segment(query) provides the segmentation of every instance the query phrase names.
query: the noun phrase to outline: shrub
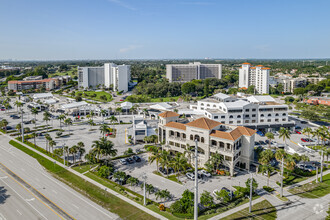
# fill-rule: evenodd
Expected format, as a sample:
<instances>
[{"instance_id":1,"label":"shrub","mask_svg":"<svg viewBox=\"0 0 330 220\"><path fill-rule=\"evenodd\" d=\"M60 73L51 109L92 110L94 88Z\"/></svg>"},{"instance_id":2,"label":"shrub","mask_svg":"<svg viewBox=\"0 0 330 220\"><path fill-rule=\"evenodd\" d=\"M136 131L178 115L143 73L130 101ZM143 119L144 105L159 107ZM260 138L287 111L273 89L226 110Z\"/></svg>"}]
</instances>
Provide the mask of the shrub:
<instances>
[{"instance_id":1,"label":"shrub","mask_svg":"<svg viewBox=\"0 0 330 220\"><path fill-rule=\"evenodd\" d=\"M101 166L103 167L100 167L98 171L98 175L101 177L106 178L110 175L110 168L106 166Z\"/></svg>"},{"instance_id":2,"label":"shrub","mask_svg":"<svg viewBox=\"0 0 330 220\"><path fill-rule=\"evenodd\" d=\"M276 190L275 189L271 187L263 186L263 189L268 192L272 192Z\"/></svg>"},{"instance_id":3,"label":"shrub","mask_svg":"<svg viewBox=\"0 0 330 220\"><path fill-rule=\"evenodd\" d=\"M159 210L161 211L165 211L165 206L162 204L159 205Z\"/></svg>"}]
</instances>

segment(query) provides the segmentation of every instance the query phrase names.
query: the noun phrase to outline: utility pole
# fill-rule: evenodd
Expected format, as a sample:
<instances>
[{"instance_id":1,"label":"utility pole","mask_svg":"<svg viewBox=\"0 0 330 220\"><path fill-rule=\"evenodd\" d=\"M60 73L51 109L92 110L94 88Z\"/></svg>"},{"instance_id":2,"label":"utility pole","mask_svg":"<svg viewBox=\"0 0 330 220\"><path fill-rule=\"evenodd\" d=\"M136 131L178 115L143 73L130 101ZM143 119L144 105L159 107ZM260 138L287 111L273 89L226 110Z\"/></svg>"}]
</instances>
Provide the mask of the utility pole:
<instances>
[{"instance_id":1,"label":"utility pole","mask_svg":"<svg viewBox=\"0 0 330 220\"><path fill-rule=\"evenodd\" d=\"M195 143L195 190L194 201L195 199L194 204L194 220L198 220L198 143L196 138Z\"/></svg>"},{"instance_id":2,"label":"utility pole","mask_svg":"<svg viewBox=\"0 0 330 220\"><path fill-rule=\"evenodd\" d=\"M323 149L321 152L321 164L320 177L320 182L322 182L323 168Z\"/></svg>"},{"instance_id":3,"label":"utility pole","mask_svg":"<svg viewBox=\"0 0 330 220\"><path fill-rule=\"evenodd\" d=\"M146 206L146 177L147 179L145 172L142 177L144 181L143 185L144 184L143 192L144 196L144 206Z\"/></svg>"},{"instance_id":4,"label":"utility pole","mask_svg":"<svg viewBox=\"0 0 330 220\"><path fill-rule=\"evenodd\" d=\"M284 156L282 157L281 172L281 191L280 196L283 197L283 172L284 160Z\"/></svg>"},{"instance_id":5,"label":"utility pole","mask_svg":"<svg viewBox=\"0 0 330 220\"><path fill-rule=\"evenodd\" d=\"M65 160L65 151L64 146L65 148L65 142L63 142L62 151L63 149L63 159L64 165L66 165Z\"/></svg>"},{"instance_id":6,"label":"utility pole","mask_svg":"<svg viewBox=\"0 0 330 220\"><path fill-rule=\"evenodd\" d=\"M253 186L252 182L253 183L252 173L250 173L251 177L250 175L250 191L249 206L249 213L251 213L252 209L252 184Z\"/></svg>"},{"instance_id":7,"label":"utility pole","mask_svg":"<svg viewBox=\"0 0 330 220\"><path fill-rule=\"evenodd\" d=\"M21 127L22 139L23 144L24 142L24 124L23 113L23 109L21 109L21 114L22 114L21 118L22 117Z\"/></svg>"},{"instance_id":8,"label":"utility pole","mask_svg":"<svg viewBox=\"0 0 330 220\"><path fill-rule=\"evenodd\" d=\"M316 165L316 183L318 183L318 167Z\"/></svg>"}]
</instances>

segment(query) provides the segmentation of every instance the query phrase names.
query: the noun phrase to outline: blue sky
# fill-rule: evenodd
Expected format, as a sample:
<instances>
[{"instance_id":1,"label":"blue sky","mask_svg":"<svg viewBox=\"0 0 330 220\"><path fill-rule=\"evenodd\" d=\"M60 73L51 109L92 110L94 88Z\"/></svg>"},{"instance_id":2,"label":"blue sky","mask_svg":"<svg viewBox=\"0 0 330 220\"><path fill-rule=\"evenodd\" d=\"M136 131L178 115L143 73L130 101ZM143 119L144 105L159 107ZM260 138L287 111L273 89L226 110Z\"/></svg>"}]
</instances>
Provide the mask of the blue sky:
<instances>
[{"instance_id":1,"label":"blue sky","mask_svg":"<svg viewBox=\"0 0 330 220\"><path fill-rule=\"evenodd\" d=\"M16 0L0 0L0 59L151 59L174 58L324 58L330 58L330 1L326 0L189 0Z\"/></svg>"}]
</instances>

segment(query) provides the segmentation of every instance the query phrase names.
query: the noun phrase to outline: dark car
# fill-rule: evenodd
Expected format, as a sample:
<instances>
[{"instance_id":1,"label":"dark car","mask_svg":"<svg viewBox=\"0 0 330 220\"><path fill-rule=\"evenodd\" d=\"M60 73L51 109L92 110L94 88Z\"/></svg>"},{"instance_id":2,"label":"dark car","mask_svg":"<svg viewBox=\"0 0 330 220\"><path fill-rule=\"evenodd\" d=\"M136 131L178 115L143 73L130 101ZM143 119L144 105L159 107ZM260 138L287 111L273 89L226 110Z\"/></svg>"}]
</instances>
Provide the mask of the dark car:
<instances>
[{"instance_id":1,"label":"dark car","mask_svg":"<svg viewBox=\"0 0 330 220\"><path fill-rule=\"evenodd\" d=\"M255 141L255 145L259 146L261 144L259 142Z\"/></svg>"},{"instance_id":2,"label":"dark car","mask_svg":"<svg viewBox=\"0 0 330 220\"><path fill-rule=\"evenodd\" d=\"M294 128L300 130L302 128L299 126L297 126Z\"/></svg>"},{"instance_id":3,"label":"dark car","mask_svg":"<svg viewBox=\"0 0 330 220\"><path fill-rule=\"evenodd\" d=\"M301 121L301 124L307 124L309 122L305 121Z\"/></svg>"},{"instance_id":4,"label":"dark car","mask_svg":"<svg viewBox=\"0 0 330 220\"><path fill-rule=\"evenodd\" d=\"M259 141L261 145L265 145L266 143L263 141Z\"/></svg>"},{"instance_id":5,"label":"dark car","mask_svg":"<svg viewBox=\"0 0 330 220\"><path fill-rule=\"evenodd\" d=\"M168 172L166 171L168 170L162 167L160 167L159 170L160 172L166 175L167 175Z\"/></svg>"},{"instance_id":6,"label":"dark car","mask_svg":"<svg viewBox=\"0 0 330 220\"><path fill-rule=\"evenodd\" d=\"M127 158L126 161L130 164L134 163L134 160L131 158Z\"/></svg>"},{"instance_id":7,"label":"dark car","mask_svg":"<svg viewBox=\"0 0 330 220\"><path fill-rule=\"evenodd\" d=\"M141 162L141 158L139 156L135 155L132 157L135 162Z\"/></svg>"},{"instance_id":8,"label":"dark car","mask_svg":"<svg viewBox=\"0 0 330 220\"><path fill-rule=\"evenodd\" d=\"M5 127L7 128L3 128L6 129L8 132L8 130L12 130L14 128L10 126Z\"/></svg>"},{"instance_id":9,"label":"dark car","mask_svg":"<svg viewBox=\"0 0 330 220\"><path fill-rule=\"evenodd\" d=\"M22 123L27 124L31 124L32 122L32 120L27 120L29 121L25 121Z\"/></svg>"}]
</instances>

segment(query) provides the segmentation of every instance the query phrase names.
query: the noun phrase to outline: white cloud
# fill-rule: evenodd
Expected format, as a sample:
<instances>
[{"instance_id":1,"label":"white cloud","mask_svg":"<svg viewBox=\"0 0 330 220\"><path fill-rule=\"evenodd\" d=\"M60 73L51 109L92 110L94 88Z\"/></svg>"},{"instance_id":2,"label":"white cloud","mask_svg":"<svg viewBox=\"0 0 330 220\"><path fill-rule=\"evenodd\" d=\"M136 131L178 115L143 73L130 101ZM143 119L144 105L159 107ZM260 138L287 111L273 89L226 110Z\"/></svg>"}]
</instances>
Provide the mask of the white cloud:
<instances>
[{"instance_id":1,"label":"white cloud","mask_svg":"<svg viewBox=\"0 0 330 220\"><path fill-rule=\"evenodd\" d=\"M124 48L122 48L118 51L121 53L125 53L136 49L143 47L140 45L130 45Z\"/></svg>"},{"instance_id":2,"label":"white cloud","mask_svg":"<svg viewBox=\"0 0 330 220\"><path fill-rule=\"evenodd\" d=\"M120 6L133 11L134 11L138 10L132 6L128 4L123 1L119 0L107 0L110 2L118 5L119 6Z\"/></svg>"}]
</instances>

